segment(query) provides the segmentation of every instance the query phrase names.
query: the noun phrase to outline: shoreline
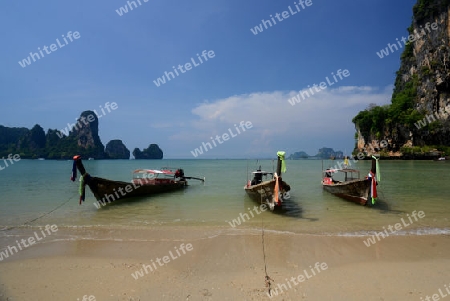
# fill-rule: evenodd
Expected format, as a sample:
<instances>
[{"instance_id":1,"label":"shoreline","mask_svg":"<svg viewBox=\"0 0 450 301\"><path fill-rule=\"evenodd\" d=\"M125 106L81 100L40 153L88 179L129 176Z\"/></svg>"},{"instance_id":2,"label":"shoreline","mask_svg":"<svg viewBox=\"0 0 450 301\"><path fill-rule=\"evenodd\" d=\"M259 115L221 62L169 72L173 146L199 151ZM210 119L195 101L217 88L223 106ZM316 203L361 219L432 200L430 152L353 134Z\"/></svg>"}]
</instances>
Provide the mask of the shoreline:
<instances>
[{"instance_id":1,"label":"shoreline","mask_svg":"<svg viewBox=\"0 0 450 301\"><path fill-rule=\"evenodd\" d=\"M274 160L270 157L260 157L250 158L222 158L218 159L212 158L194 158L190 157L182 158L156 158L150 159L112 158L99 158L91 157L96 161L128 161L139 160L143 161L147 160L151 161L174 160L247 160L257 159L260 160ZM441 156L414 155L390 156L386 156L380 155L380 160L405 160L430 161L434 161ZM28 156L20 156L20 160L27 160L34 161L38 160L43 159L47 161L72 161L74 157L60 158L51 158L43 157L35 158ZM291 158L287 157L286 160L320 160L330 160L330 158L322 158L312 156L308 158ZM357 159L355 155L354 157L355 159L365 161L365 160L370 161L372 157L368 156L361 159ZM444 156L446 160L450 160L450 156ZM344 160L344 158L336 158L332 160ZM87 161L87 157L83 160Z\"/></svg>"},{"instance_id":2,"label":"shoreline","mask_svg":"<svg viewBox=\"0 0 450 301\"><path fill-rule=\"evenodd\" d=\"M152 229L131 230L93 229L78 229L93 239L73 237L78 232L60 228L57 240L35 245L0 263L0 300L61 300L81 300L84 295L93 295L98 300L311 300L405 300L411 300L429 295L448 282L450 275L448 268L450 264L450 235L436 235L390 236L369 247L364 246L362 237L322 236L274 232L269 230L264 231L265 264L263 255L261 232L245 229L241 231L232 230L204 229L200 227L156 227ZM131 275L183 244L192 244L192 250L136 279ZM318 262L327 264L327 269L297 285L292 285L285 290L282 284L287 284L290 279L310 270ZM271 284L272 289L282 287L280 294L269 298L265 284L265 265L269 277L275 281Z\"/></svg>"},{"instance_id":3,"label":"shoreline","mask_svg":"<svg viewBox=\"0 0 450 301\"><path fill-rule=\"evenodd\" d=\"M201 223L161 224L149 226L113 225L78 225L74 226L60 225L52 225L57 228L58 234L50 235L58 240L70 237L73 239L105 240L106 236L112 237L107 233L120 233L120 238L113 238L125 241L131 237L134 237L138 240L147 233L152 233L160 231L164 231L173 235L177 233L200 233L210 237L220 235L260 235L262 230L260 220L255 220L233 227L224 222ZM367 238L383 234L387 237L410 237L433 236L450 236L450 227L410 227L410 225L399 230L387 231L389 230L381 227L377 229L363 229L351 231L327 231L327 230L315 232L309 231L302 232L302 229L295 229L281 224L265 222L264 227L264 232L276 235L286 235L304 238L311 237L343 237L367 239ZM17 226L0 226L0 238L1 240L0 251L8 244L8 240L14 240L21 239L26 237L35 236L34 232L41 231L46 225L21 225ZM398 224L403 220L400 217ZM131 242L135 239L131 238Z\"/></svg>"}]
</instances>

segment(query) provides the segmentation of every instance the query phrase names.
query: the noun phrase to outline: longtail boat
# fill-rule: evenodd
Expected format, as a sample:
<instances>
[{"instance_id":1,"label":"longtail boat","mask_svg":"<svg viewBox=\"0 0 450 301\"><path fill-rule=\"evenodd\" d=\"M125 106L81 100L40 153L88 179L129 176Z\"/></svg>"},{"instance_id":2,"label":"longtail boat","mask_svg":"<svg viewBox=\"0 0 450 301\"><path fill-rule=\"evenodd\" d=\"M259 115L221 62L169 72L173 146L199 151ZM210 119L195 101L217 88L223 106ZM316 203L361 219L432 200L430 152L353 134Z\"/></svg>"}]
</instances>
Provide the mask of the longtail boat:
<instances>
[{"instance_id":1,"label":"longtail boat","mask_svg":"<svg viewBox=\"0 0 450 301\"><path fill-rule=\"evenodd\" d=\"M362 205L371 206L375 205L377 198L377 186L380 179L380 175L378 162L378 158L372 156L372 166L368 176L362 179L360 177L360 171L348 168L332 169L323 170L322 186L324 190L346 200ZM336 180L332 177L334 173L339 173L344 175L344 180Z\"/></svg>"},{"instance_id":2,"label":"longtail boat","mask_svg":"<svg viewBox=\"0 0 450 301\"><path fill-rule=\"evenodd\" d=\"M147 196L161 193L170 192L182 189L188 185L187 179L193 179L205 181L205 179L193 177L185 177L183 169L171 170L159 170L141 169L133 171L133 177L131 182L116 181L92 176L86 172L82 162L81 156L78 155L73 157L73 164L71 180L75 181L77 174L77 170L81 173L80 186L80 203L85 200L85 186L87 185L99 203L104 204L113 202L120 199L135 197Z\"/></svg>"},{"instance_id":3,"label":"longtail boat","mask_svg":"<svg viewBox=\"0 0 450 301\"><path fill-rule=\"evenodd\" d=\"M247 184L243 187L248 195L259 204L264 204L268 205L269 209L273 211L276 208L281 208L283 201L290 198L290 187L287 183L283 181L281 175L286 171L285 158L285 152L279 151L277 154L277 169L275 173L266 172L261 170L261 166L258 170L252 172L253 177L252 181L248 180ZM267 178L269 176L272 178L268 180L263 180L263 177Z\"/></svg>"}]
</instances>

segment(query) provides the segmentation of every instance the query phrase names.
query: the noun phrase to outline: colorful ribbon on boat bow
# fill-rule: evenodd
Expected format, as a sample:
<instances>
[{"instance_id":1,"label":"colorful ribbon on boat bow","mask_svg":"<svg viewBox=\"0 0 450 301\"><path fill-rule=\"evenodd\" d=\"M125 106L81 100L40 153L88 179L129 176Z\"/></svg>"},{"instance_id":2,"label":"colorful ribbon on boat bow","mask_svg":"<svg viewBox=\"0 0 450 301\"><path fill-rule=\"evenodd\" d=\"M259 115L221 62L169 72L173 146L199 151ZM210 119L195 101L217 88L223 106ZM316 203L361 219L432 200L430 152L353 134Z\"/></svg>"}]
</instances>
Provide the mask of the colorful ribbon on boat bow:
<instances>
[{"instance_id":1,"label":"colorful ribbon on boat bow","mask_svg":"<svg viewBox=\"0 0 450 301\"><path fill-rule=\"evenodd\" d=\"M379 167L379 158L375 157L376 156L371 156L372 159L375 160L375 174L371 169L368 176L371 182L370 190L370 194L372 205L374 205L377 198L377 185L378 183L381 179L381 173Z\"/></svg>"},{"instance_id":2,"label":"colorful ribbon on boat bow","mask_svg":"<svg viewBox=\"0 0 450 301\"><path fill-rule=\"evenodd\" d=\"M278 150L277 155L281 161L281 172L284 173L286 172L285 154L285 152L283 151L279 151Z\"/></svg>"},{"instance_id":3,"label":"colorful ribbon on boat bow","mask_svg":"<svg viewBox=\"0 0 450 301\"><path fill-rule=\"evenodd\" d=\"M380 182L381 180L381 173L379 165L379 158L378 158L374 156L372 156L373 160L374 158L376 162L376 176L377 182Z\"/></svg>"},{"instance_id":4,"label":"colorful ribbon on boat bow","mask_svg":"<svg viewBox=\"0 0 450 301\"><path fill-rule=\"evenodd\" d=\"M279 178L276 172L274 175L275 183L273 195L274 202L278 203L277 204L277 205L281 205L281 203L279 195Z\"/></svg>"},{"instance_id":5,"label":"colorful ribbon on boat bow","mask_svg":"<svg viewBox=\"0 0 450 301\"><path fill-rule=\"evenodd\" d=\"M80 194L79 204L81 205L81 203L85 201L85 185L84 176L81 175L80 178L79 194Z\"/></svg>"},{"instance_id":6,"label":"colorful ribbon on boat bow","mask_svg":"<svg viewBox=\"0 0 450 301\"><path fill-rule=\"evenodd\" d=\"M376 175L372 173L372 171L370 172L371 178L370 176L371 182L371 199L372 205L374 205L377 198L377 180L375 179Z\"/></svg>"},{"instance_id":7,"label":"colorful ribbon on boat bow","mask_svg":"<svg viewBox=\"0 0 450 301\"><path fill-rule=\"evenodd\" d=\"M77 171L76 162L77 158L76 160L74 156L72 171L71 178L70 177L71 181L75 181L77 177Z\"/></svg>"},{"instance_id":8,"label":"colorful ribbon on boat bow","mask_svg":"<svg viewBox=\"0 0 450 301\"><path fill-rule=\"evenodd\" d=\"M79 192L80 196L79 203L81 206L81 203L85 201L85 186L89 184L91 180L91 176L87 173L83 174L85 175L80 176L80 181Z\"/></svg>"}]
</instances>

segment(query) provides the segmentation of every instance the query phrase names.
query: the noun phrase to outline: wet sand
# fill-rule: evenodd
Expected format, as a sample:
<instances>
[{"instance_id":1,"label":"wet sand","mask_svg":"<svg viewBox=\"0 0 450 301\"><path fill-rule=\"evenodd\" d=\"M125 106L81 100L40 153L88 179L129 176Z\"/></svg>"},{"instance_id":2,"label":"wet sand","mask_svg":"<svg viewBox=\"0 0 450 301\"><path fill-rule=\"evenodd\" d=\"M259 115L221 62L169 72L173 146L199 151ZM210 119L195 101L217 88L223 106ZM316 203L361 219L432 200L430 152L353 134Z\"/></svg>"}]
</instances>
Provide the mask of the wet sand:
<instances>
[{"instance_id":1,"label":"wet sand","mask_svg":"<svg viewBox=\"0 0 450 301\"><path fill-rule=\"evenodd\" d=\"M429 236L397 236L385 238L368 248L363 242L368 237L352 237L320 236L269 231L264 232L265 262L263 253L262 234L259 230L188 227L161 227L152 229L128 230L61 229L54 240L34 245L9 257L0 262L0 300L83 300L83 296L104 300L320 300L418 300L446 290L444 285L450 286L450 237L445 235ZM271 288L280 294L269 298L265 284L265 266L268 274L272 280ZM141 271L141 275L131 276L137 271ZM319 269L324 262L328 268ZM147 265L147 274L142 265Z\"/></svg>"}]
</instances>

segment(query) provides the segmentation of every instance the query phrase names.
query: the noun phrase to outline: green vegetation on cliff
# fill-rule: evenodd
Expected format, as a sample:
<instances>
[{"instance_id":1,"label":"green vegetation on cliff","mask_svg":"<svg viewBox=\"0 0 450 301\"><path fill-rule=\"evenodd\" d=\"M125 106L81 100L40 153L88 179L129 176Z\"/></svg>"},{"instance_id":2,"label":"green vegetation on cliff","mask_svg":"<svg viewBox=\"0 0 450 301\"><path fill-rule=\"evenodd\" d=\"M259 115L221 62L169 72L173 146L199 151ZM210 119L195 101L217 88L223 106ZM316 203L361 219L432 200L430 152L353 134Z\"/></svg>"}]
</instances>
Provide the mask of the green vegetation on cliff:
<instances>
[{"instance_id":1,"label":"green vegetation on cliff","mask_svg":"<svg viewBox=\"0 0 450 301\"><path fill-rule=\"evenodd\" d=\"M417 22L420 22L426 19L430 19L437 16L439 14L450 5L450 0L443 0L439 1L431 0L418 0L418 2L414 5L413 9L414 17Z\"/></svg>"},{"instance_id":2,"label":"green vegetation on cliff","mask_svg":"<svg viewBox=\"0 0 450 301\"><path fill-rule=\"evenodd\" d=\"M150 144L149 147L140 152L139 148L135 148L133 151L133 156L137 159L163 159L163 151L161 150L157 144Z\"/></svg>"},{"instance_id":3,"label":"green vegetation on cliff","mask_svg":"<svg viewBox=\"0 0 450 301\"><path fill-rule=\"evenodd\" d=\"M130 152L126 147L121 140L111 140L106 146L105 151L110 159L129 159L130 157Z\"/></svg>"},{"instance_id":4,"label":"green vegetation on cliff","mask_svg":"<svg viewBox=\"0 0 450 301\"><path fill-rule=\"evenodd\" d=\"M450 5L450 0L418 0L413 9L413 20L411 25L408 29L408 34L416 36L416 41L406 44L401 58L400 68L396 73L395 83L390 105L380 106L372 104L365 110L358 113L352 120L358 131L355 137L359 140L355 152L372 143L376 144L376 140L386 140L390 142L384 154L391 151L400 153L407 158L416 153L425 155L435 150L446 151L450 143L448 132L450 128L450 120L448 115L438 113L447 110L450 105L448 100L450 95L450 71L447 67L450 50L449 35L447 31L449 24L448 9ZM436 30L424 30L426 22L437 24Z\"/></svg>"},{"instance_id":5,"label":"green vegetation on cliff","mask_svg":"<svg viewBox=\"0 0 450 301\"><path fill-rule=\"evenodd\" d=\"M24 128L11 128L0 126L0 158L9 154L19 154L22 159L35 159L39 158L54 159L71 159L75 153L87 158L92 157L101 159L105 157L104 148L102 144L93 144L87 143L83 146L81 142L89 140L85 134L81 135L71 134L67 136L62 135L59 131L50 129L45 133L41 126L35 125L31 130Z\"/></svg>"},{"instance_id":6,"label":"green vegetation on cliff","mask_svg":"<svg viewBox=\"0 0 450 301\"><path fill-rule=\"evenodd\" d=\"M83 111L74 128L64 128L63 132L53 129L49 129L46 134L41 126L35 125L31 130L26 128L11 128L0 125L0 157L6 157L10 154L19 154L22 159L35 159L39 158L52 159L70 159L76 154L80 155L84 158L107 159L129 159L131 153L123 144L121 140L113 140L108 143L106 149L102 143L98 134L98 116L92 111ZM144 150L146 156L154 156L153 158L158 159L162 158L162 150L155 144L151 144L148 150Z\"/></svg>"},{"instance_id":7,"label":"green vegetation on cliff","mask_svg":"<svg viewBox=\"0 0 450 301\"><path fill-rule=\"evenodd\" d=\"M312 158L319 158L326 159L335 158L337 159L345 157L342 151L335 151L331 148L324 147L320 149L319 149L318 153L314 156L309 156L306 152L302 151L296 152L290 155L287 159L292 159L294 160Z\"/></svg>"},{"instance_id":8,"label":"green vegetation on cliff","mask_svg":"<svg viewBox=\"0 0 450 301\"><path fill-rule=\"evenodd\" d=\"M379 106L373 105L363 111L360 111L352 120L353 123L357 125L366 141L370 140L370 136L376 139L381 139L385 130L394 128L398 125L402 125L404 127L413 127L416 122L424 118L424 114L417 111L414 106L417 96L417 76L413 76L411 80L407 82L404 86L400 88L399 80L396 81L396 85L392 96L391 105ZM397 80L401 75L397 74Z\"/></svg>"},{"instance_id":9,"label":"green vegetation on cliff","mask_svg":"<svg viewBox=\"0 0 450 301\"><path fill-rule=\"evenodd\" d=\"M310 157L307 153L303 151L298 151L300 152L296 152L290 155L287 159L291 159L295 160L300 159L306 159Z\"/></svg>"}]
</instances>

